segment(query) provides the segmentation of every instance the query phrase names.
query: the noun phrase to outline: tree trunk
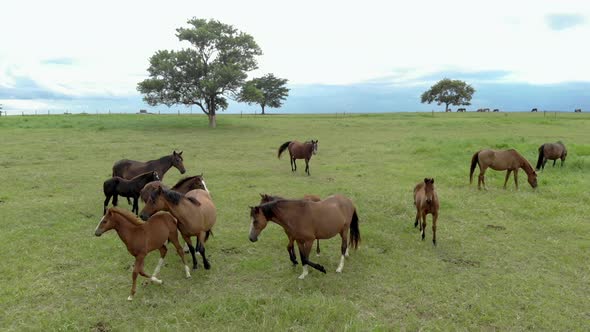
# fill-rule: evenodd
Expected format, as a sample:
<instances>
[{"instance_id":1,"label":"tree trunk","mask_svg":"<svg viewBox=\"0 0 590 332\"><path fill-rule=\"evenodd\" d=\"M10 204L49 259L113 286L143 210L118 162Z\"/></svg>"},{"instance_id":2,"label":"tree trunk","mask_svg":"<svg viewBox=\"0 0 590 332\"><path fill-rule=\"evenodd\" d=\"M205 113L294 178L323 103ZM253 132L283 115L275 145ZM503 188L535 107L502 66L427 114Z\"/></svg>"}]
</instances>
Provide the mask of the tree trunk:
<instances>
[{"instance_id":1,"label":"tree trunk","mask_svg":"<svg viewBox=\"0 0 590 332\"><path fill-rule=\"evenodd\" d=\"M215 110L210 110L208 115L209 123L209 127L212 128L216 128L216 114Z\"/></svg>"},{"instance_id":2,"label":"tree trunk","mask_svg":"<svg viewBox=\"0 0 590 332\"><path fill-rule=\"evenodd\" d=\"M445 106L446 104L445 112L448 112L448 105L450 104L446 103Z\"/></svg>"},{"instance_id":3,"label":"tree trunk","mask_svg":"<svg viewBox=\"0 0 590 332\"><path fill-rule=\"evenodd\" d=\"M263 105L261 106L262 110L262 113L260 114L265 115L265 106Z\"/></svg>"}]
</instances>

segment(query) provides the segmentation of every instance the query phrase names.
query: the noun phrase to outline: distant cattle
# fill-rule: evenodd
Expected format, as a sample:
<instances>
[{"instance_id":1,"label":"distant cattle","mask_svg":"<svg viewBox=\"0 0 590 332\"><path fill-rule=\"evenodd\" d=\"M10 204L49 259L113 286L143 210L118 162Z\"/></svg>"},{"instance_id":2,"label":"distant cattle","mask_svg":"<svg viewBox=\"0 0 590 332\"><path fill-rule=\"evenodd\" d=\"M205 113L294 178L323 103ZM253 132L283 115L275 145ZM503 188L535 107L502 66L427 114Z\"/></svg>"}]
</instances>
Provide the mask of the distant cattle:
<instances>
[{"instance_id":1,"label":"distant cattle","mask_svg":"<svg viewBox=\"0 0 590 332\"><path fill-rule=\"evenodd\" d=\"M536 108L534 108L530 111L533 112L538 112L538 109Z\"/></svg>"},{"instance_id":2,"label":"distant cattle","mask_svg":"<svg viewBox=\"0 0 590 332\"><path fill-rule=\"evenodd\" d=\"M579 113L583 112L582 111L582 110L578 108L577 110L576 108L574 112Z\"/></svg>"},{"instance_id":3,"label":"distant cattle","mask_svg":"<svg viewBox=\"0 0 590 332\"><path fill-rule=\"evenodd\" d=\"M458 107L457 112L466 112L466 109L464 108L459 108Z\"/></svg>"},{"instance_id":4,"label":"distant cattle","mask_svg":"<svg viewBox=\"0 0 590 332\"><path fill-rule=\"evenodd\" d=\"M493 109L493 112L498 112L501 110L497 109Z\"/></svg>"}]
</instances>

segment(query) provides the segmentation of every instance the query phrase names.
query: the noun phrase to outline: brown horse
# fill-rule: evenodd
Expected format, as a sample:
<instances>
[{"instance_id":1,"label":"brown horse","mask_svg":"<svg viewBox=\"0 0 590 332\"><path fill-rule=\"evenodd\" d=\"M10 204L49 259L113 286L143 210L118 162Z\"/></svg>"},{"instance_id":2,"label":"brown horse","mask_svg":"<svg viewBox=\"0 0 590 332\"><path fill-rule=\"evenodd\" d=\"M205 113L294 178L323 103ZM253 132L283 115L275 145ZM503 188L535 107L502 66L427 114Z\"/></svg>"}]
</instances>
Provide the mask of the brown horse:
<instances>
[{"instance_id":1,"label":"brown horse","mask_svg":"<svg viewBox=\"0 0 590 332\"><path fill-rule=\"evenodd\" d=\"M127 300L132 300L136 292L136 281L138 274L150 279L153 282L161 284L161 280L157 279L158 274L163 264L167 252L166 241L172 242L184 265L186 277L191 278L189 270L184 258L184 254L178 240L177 227L175 219L169 213L160 213L152 216L147 222L143 223L133 214L125 210L117 208L109 208L107 212L100 221L95 230L95 235L100 236L105 232L111 229L115 229L119 237L126 246L129 253L135 257L135 262L132 277L132 284L131 293ZM157 249L160 251L160 258L155 270L151 276L144 272L144 258L150 252Z\"/></svg>"},{"instance_id":2,"label":"brown horse","mask_svg":"<svg viewBox=\"0 0 590 332\"><path fill-rule=\"evenodd\" d=\"M336 272L341 273L344 265L344 257L348 255L348 236L350 236L350 245L356 249L360 240L358 218L355 207L350 199L340 195L333 195L319 202L314 202L306 200L277 200L250 208L250 213L252 221L249 237L250 241L256 242L260 233L270 220L282 226L289 237L297 241L301 260L303 267L303 273L298 277L303 280L309 272L308 265L326 274L326 269L322 265L314 263L309 260L309 254L313 245L313 241L317 239L329 239L340 233L341 239L341 260ZM295 261L295 251L291 249L290 254L291 260Z\"/></svg>"},{"instance_id":3,"label":"brown horse","mask_svg":"<svg viewBox=\"0 0 590 332\"><path fill-rule=\"evenodd\" d=\"M103 190L105 197L103 208L103 216L105 213L110 200L113 196L113 206L118 206L118 196L129 198L133 198L133 203L132 212L139 213L138 204L138 198L143 187L148 183L159 179L158 173L155 171L150 171L139 175L129 180L124 179L120 177L113 177L107 180L103 184Z\"/></svg>"},{"instance_id":4,"label":"brown horse","mask_svg":"<svg viewBox=\"0 0 590 332\"><path fill-rule=\"evenodd\" d=\"M505 190L510 173L514 171L514 179L516 188L518 191L518 169L522 168L527 175L529 184L535 189L537 186L537 175L529 162L514 149L504 150L494 150L487 149L476 152L472 157L470 171L470 185L472 182L475 166L479 164L480 172L478 179L478 189L481 189L482 184L486 190L485 177L484 179L485 172L488 167L498 171L507 170L504 186Z\"/></svg>"},{"instance_id":5,"label":"brown horse","mask_svg":"<svg viewBox=\"0 0 590 332\"><path fill-rule=\"evenodd\" d=\"M209 192L205 182L202 174L200 175L186 177L180 180L171 188L165 185L160 181L153 181L145 185L142 190L140 195L143 202L145 203L148 199L152 191L156 189L160 186L165 189L172 190L184 194L192 190L201 189Z\"/></svg>"},{"instance_id":6,"label":"brown horse","mask_svg":"<svg viewBox=\"0 0 590 332\"><path fill-rule=\"evenodd\" d=\"M271 202L277 200L284 200L284 198L279 196L275 196L264 194L260 194L261 197L260 204ZM296 265L298 264L296 257L290 254L293 250L294 242L293 238L289 237L289 241L287 249L290 255L290 258L293 264ZM317 202L321 201L321 198L317 195L309 194L303 195L303 200L307 200ZM317 256L320 256L320 252L319 239L315 241L317 245L316 252Z\"/></svg>"},{"instance_id":7,"label":"brown horse","mask_svg":"<svg viewBox=\"0 0 590 332\"><path fill-rule=\"evenodd\" d=\"M279 147L278 154L279 160L284 150L288 148L290 156L290 160L292 172L295 172L297 168L296 163L296 159L305 159L306 166L305 171L310 176L309 167L309 161L313 155L317 154L318 146L318 140L311 140L303 143L296 141L288 141L284 143Z\"/></svg>"},{"instance_id":8,"label":"brown horse","mask_svg":"<svg viewBox=\"0 0 590 332\"><path fill-rule=\"evenodd\" d=\"M553 160L553 166L555 166L557 159L561 159L561 165L562 167L567 156L567 150L564 144L560 140L556 143L546 143L540 146L538 150L539 152L538 163L537 161L536 169L537 171L541 169L544 170L545 165L548 160Z\"/></svg>"},{"instance_id":9,"label":"brown horse","mask_svg":"<svg viewBox=\"0 0 590 332\"><path fill-rule=\"evenodd\" d=\"M414 226L420 225L422 241L425 237L426 219L427 214L431 214L432 216L433 245L436 245L436 233L439 205L439 200L434 185L434 179L430 178L425 178L424 181L417 184L414 189L414 204L416 208L416 216ZM420 218L423 219L421 223L419 222Z\"/></svg>"},{"instance_id":10,"label":"brown horse","mask_svg":"<svg viewBox=\"0 0 590 332\"><path fill-rule=\"evenodd\" d=\"M193 269L197 269L197 262L195 254L195 249L192 245L190 237L197 236L196 248L199 252L202 258L205 269L210 269L210 264L205 255L205 243L211 233L211 230L216 221L216 210L214 205L208 192L199 189L190 191L184 195L175 191L168 190L160 186L152 190L146 203L139 216L145 220L158 211L166 211L172 214L178 221L178 228L189 248L193 261Z\"/></svg>"}]
</instances>

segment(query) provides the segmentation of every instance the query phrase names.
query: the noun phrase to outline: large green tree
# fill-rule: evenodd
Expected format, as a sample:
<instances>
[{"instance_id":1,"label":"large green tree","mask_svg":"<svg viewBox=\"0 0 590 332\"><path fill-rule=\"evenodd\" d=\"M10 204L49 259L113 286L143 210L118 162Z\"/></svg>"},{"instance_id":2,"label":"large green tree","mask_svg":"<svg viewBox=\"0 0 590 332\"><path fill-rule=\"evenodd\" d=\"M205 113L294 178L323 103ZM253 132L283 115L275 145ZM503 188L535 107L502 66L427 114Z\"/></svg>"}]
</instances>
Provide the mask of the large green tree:
<instances>
[{"instance_id":1,"label":"large green tree","mask_svg":"<svg viewBox=\"0 0 590 332\"><path fill-rule=\"evenodd\" d=\"M190 43L191 47L177 51L173 50L159 50L150 59L149 78L139 83L137 88L144 96L144 100L152 106L163 104L169 106L177 104L196 105L209 117L209 127L216 127L216 116L217 110L227 109L228 104L227 100L228 96L237 96L247 77L247 72L257 68L256 56L261 55L261 50L251 35L239 31L230 25L224 24L216 20L207 20L194 18L187 21L189 27L176 29L178 40Z\"/></svg>"},{"instance_id":2,"label":"large green tree","mask_svg":"<svg viewBox=\"0 0 590 332\"><path fill-rule=\"evenodd\" d=\"M421 95L421 103L428 103L437 102L438 105L445 104L445 111L448 111L449 104L457 106L462 105L470 105L470 102L475 89L463 81L459 80L452 80L445 77L430 88Z\"/></svg>"},{"instance_id":3,"label":"large green tree","mask_svg":"<svg viewBox=\"0 0 590 332\"><path fill-rule=\"evenodd\" d=\"M265 114L265 107L277 108L281 107L283 101L287 98L289 90L285 85L287 84L288 80L275 77L273 74L268 74L259 78L255 78L247 82L244 86L238 98L239 101L248 103L249 104L257 104L261 106L262 114Z\"/></svg>"}]
</instances>

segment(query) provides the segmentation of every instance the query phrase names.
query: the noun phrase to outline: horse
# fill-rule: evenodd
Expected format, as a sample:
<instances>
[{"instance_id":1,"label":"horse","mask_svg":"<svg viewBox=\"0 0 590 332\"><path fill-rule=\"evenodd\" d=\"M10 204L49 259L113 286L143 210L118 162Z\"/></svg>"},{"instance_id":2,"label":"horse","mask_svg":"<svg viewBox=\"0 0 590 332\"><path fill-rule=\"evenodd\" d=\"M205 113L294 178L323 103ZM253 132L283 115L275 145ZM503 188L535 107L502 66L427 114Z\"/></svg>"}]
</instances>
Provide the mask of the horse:
<instances>
[{"instance_id":1,"label":"horse","mask_svg":"<svg viewBox=\"0 0 590 332\"><path fill-rule=\"evenodd\" d=\"M176 220L169 213L162 213L156 214L151 217L144 223L140 221L137 217L128 211L118 208L109 208L98 224L95 230L95 236L99 237L104 233L111 229L115 229L120 239L126 246L129 253L135 257L135 262L132 277L132 284L131 293L127 300L131 301L136 293L136 281L138 274L145 277L158 284L162 284L161 280L157 278L167 252L166 242L172 242L184 266L186 278L191 278L188 266L186 264L183 252L178 240ZM160 251L160 258L157 266L151 276L144 272L144 259L147 254L157 249Z\"/></svg>"},{"instance_id":2,"label":"horse","mask_svg":"<svg viewBox=\"0 0 590 332\"><path fill-rule=\"evenodd\" d=\"M533 108L532 110L531 108L531 112L538 112L538 109L537 108Z\"/></svg>"},{"instance_id":3,"label":"horse","mask_svg":"<svg viewBox=\"0 0 590 332\"><path fill-rule=\"evenodd\" d=\"M493 109L493 112L500 112L500 110L498 109Z\"/></svg>"},{"instance_id":4,"label":"horse","mask_svg":"<svg viewBox=\"0 0 590 332\"><path fill-rule=\"evenodd\" d=\"M140 174L150 171L157 171L160 179L163 179L166 172L173 166L178 169L182 175L186 172L183 162L182 151L178 152L174 151L171 155L164 156L156 160L152 160L145 162L123 159L116 162L115 163L112 168L112 177L117 176L126 179L130 179ZM127 203L131 204L129 198Z\"/></svg>"},{"instance_id":5,"label":"horse","mask_svg":"<svg viewBox=\"0 0 590 332\"><path fill-rule=\"evenodd\" d=\"M296 159L305 159L306 166L305 171L309 177L310 174L309 169L309 161L313 155L317 154L318 146L318 140L311 140L303 143L296 141L288 141L284 143L279 147L278 153L278 157L280 160L281 155L285 149L289 150L292 172L295 172L297 168L296 163Z\"/></svg>"},{"instance_id":6,"label":"horse","mask_svg":"<svg viewBox=\"0 0 590 332\"><path fill-rule=\"evenodd\" d=\"M564 144L560 141L554 143L546 143L540 146L538 150L539 152L538 163L537 161L536 169L537 171L541 169L544 170L545 165L548 160L553 160L553 166L555 166L557 159L561 159L561 165L562 167L567 156L567 150Z\"/></svg>"},{"instance_id":7,"label":"horse","mask_svg":"<svg viewBox=\"0 0 590 332\"><path fill-rule=\"evenodd\" d=\"M121 196L129 198L133 198L133 203L132 212L139 213L138 204L138 198L143 187L148 183L159 179L158 173L155 171L150 171L139 175L129 180L117 176L106 180L103 184L103 190L105 197L103 208L103 216L105 213L110 200L113 196L113 206L117 206L118 202L118 196Z\"/></svg>"},{"instance_id":8,"label":"horse","mask_svg":"<svg viewBox=\"0 0 590 332\"><path fill-rule=\"evenodd\" d=\"M580 109L575 109L574 112L576 113L580 113L583 111Z\"/></svg>"},{"instance_id":9,"label":"horse","mask_svg":"<svg viewBox=\"0 0 590 332\"><path fill-rule=\"evenodd\" d=\"M281 199L285 199L283 197L264 194L260 194L261 198L259 205ZM319 196L311 194L307 194L303 196L303 200L308 200L316 202L322 201ZM289 242L287 248L288 252L291 253L293 247L294 239L289 236ZM317 246L316 251L316 255L320 257L320 253L319 238L316 242ZM295 257L290 255L293 265L297 265L298 263Z\"/></svg>"},{"instance_id":10,"label":"horse","mask_svg":"<svg viewBox=\"0 0 590 332\"><path fill-rule=\"evenodd\" d=\"M189 248L193 261L193 269L197 269L197 262L195 254L195 247L192 247L191 236L197 236L196 248L199 252L202 258L205 269L210 269L210 264L205 255L205 243L212 232L212 228L216 221L216 209L208 192L200 189L192 190L188 192L184 195L175 191L165 189L160 184L156 189L151 191L145 205L140 214L141 219L146 220L155 213L159 211L165 211L171 213L178 221L178 229Z\"/></svg>"},{"instance_id":11,"label":"horse","mask_svg":"<svg viewBox=\"0 0 590 332\"><path fill-rule=\"evenodd\" d=\"M265 228L269 221L273 221L283 227L288 236L296 241L298 246L303 269L299 279L303 279L309 274L308 265L326 274L326 269L322 265L314 263L309 260L309 255L315 239L329 239L340 233L341 239L341 260L336 272L341 274L344 264L344 259L348 254L348 236L350 236L350 246L356 249L360 240L359 224L356 209L351 200L341 195L333 195L319 202L314 202L306 200L277 200L250 208L250 215L252 219L249 237L250 242L256 242L261 231ZM296 261L294 249L290 248L290 256L292 261Z\"/></svg>"},{"instance_id":12,"label":"horse","mask_svg":"<svg viewBox=\"0 0 590 332\"><path fill-rule=\"evenodd\" d=\"M472 157L470 171L470 184L472 183L474 170L476 165L479 165L480 171L478 179L478 189L481 189L481 183L487 190L484 177L485 172L488 167L498 171L507 170L504 186L505 190L510 173L514 171L514 179L516 188L518 191L518 181L517 176L519 167L523 169L527 175L528 181L532 188L537 188L537 175L536 173L528 161L514 149L504 150L494 150L486 149L476 152Z\"/></svg>"},{"instance_id":13,"label":"horse","mask_svg":"<svg viewBox=\"0 0 590 332\"><path fill-rule=\"evenodd\" d=\"M464 108L458 108L456 112L464 112L467 110Z\"/></svg>"},{"instance_id":14,"label":"horse","mask_svg":"<svg viewBox=\"0 0 590 332\"><path fill-rule=\"evenodd\" d=\"M163 188L175 191L184 194L192 190L199 189L205 190L209 193L208 189L205 182L202 174L200 175L186 177L181 179L171 188L165 185L160 181L153 181L146 184L140 194L140 197L144 203L147 201L152 191L156 189L160 186Z\"/></svg>"},{"instance_id":15,"label":"horse","mask_svg":"<svg viewBox=\"0 0 590 332\"><path fill-rule=\"evenodd\" d=\"M432 216L433 245L436 245L436 226L438 217L439 203L438 197L434 185L434 179L430 178L425 178L424 181L417 184L414 189L414 204L416 208L416 214L414 227L420 225L422 241L425 237L426 219L427 214L431 214ZM419 218L423 219L421 223L419 223Z\"/></svg>"}]
</instances>

